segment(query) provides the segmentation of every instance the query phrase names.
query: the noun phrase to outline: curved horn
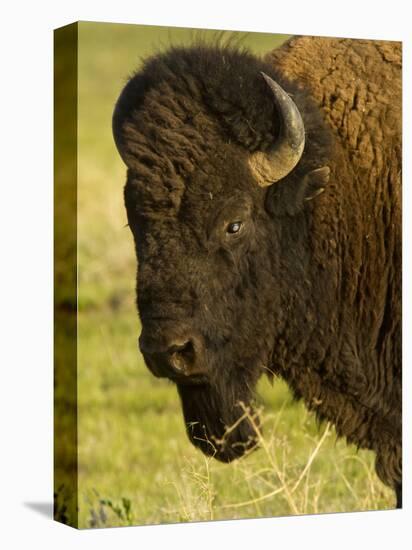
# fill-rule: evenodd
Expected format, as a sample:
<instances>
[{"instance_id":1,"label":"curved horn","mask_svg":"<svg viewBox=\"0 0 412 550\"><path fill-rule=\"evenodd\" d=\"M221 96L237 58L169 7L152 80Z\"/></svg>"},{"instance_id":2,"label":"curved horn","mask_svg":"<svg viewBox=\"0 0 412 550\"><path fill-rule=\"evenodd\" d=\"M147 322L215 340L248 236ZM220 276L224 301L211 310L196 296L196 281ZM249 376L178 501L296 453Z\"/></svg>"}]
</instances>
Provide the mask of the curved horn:
<instances>
[{"instance_id":1,"label":"curved horn","mask_svg":"<svg viewBox=\"0 0 412 550\"><path fill-rule=\"evenodd\" d=\"M260 152L256 152L252 154L249 160L249 164L258 182L259 186L265 187L283 178L290 173L299 161L303 153L305 142L305 131L303 121L297 107L290 97L279 85L263 72L261 73L272 92L277 109L280 116L281 126L279 137L272 150L266 153Z\"/></svg>"}]
</instances>

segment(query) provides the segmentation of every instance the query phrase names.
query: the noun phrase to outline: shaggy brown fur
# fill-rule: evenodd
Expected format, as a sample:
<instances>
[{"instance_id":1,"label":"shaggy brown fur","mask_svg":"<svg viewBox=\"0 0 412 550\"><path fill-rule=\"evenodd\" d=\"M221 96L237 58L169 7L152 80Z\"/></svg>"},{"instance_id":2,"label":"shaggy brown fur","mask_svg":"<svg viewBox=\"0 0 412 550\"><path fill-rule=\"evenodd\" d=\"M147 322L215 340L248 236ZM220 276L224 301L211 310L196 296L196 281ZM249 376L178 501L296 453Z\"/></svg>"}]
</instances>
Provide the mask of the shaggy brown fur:
<instances>
[{"instance_id":1,"label":"shaggy brown fur","mask_svg":"<svg viewBox=\"0 0 412 550\"><path fill-rule=\"evenodd\" d=\"M338 434L361 447L375 450L380 479L395 489L401 503L401 315L400 94L400 45L366 41L296 37L262 61L249 54L229 48L200 46L172 50L149 60L127 85L117 103L113 121L115 140L129 169L125 193L129 223L135 239L138 261L138 305L143 327L141 344L148 366L157 375L164 375L163 366L146 350L165 347L167 341L188 338L193 345L187 363L202 367L203 381L192 385L177 383L189 436L203 451L227 462L241 455L254 443L254 430L247 420L240 422L223 443L224 428L235 423L240 416L239 400L250 404L258 377L267 371L285 377L297 398L302 398L319 418L333 421ZM297 167L283 180L265 189L258 187L247 162L254 151L267 151L279 136L279 118L260 71L267 73L292 95L305 123L306 147ZM325 192L312 201L309 191L312 170L325 166L330 168L330 181ZM242 220L242 231L234 237L227 232L228 223Z\"/></svg>"},{"instance_id":2,"label":"shaggy brown fur","mask_svg":"<svg viewBox=\"0 0 412 550\"><path fill-rule=\"evenodd\" d=\"M341 347L339 364L328 372L302 374L302 368L290 368L287 351L279 369L294 389L320 417L333 420L338 433L361 447L373 448L377 453L377 472L384 482L392 485L401 481L401 282L401 47L398 43L359 40L300 37L292 39L268 58L285 76L294 80L314 98L337 137L337 145L330 163L332 174L328 190L329 198L320 203L313 212L311 237L313 257L321 274L327 257L336 263L333 291L335 303L344 304L331 319L330 329L339 335L335 343ZM338 395L327 384L328 377L335 378L336 369L346 390ZM319 283L323 286L325 277L319 275ZM325 290L332 285L325 283Z\"/></svg>"}]
</instances>

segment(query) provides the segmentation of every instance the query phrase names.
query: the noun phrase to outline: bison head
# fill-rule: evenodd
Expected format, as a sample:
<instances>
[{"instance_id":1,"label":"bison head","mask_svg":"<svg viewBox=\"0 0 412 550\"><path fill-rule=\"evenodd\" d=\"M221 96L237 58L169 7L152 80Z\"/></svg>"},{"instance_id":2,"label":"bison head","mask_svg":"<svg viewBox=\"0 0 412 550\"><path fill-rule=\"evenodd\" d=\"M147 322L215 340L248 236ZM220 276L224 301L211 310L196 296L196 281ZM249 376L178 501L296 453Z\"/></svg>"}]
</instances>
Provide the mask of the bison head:
<instances>
[{"instance_id":1,"label":"bison head","mask_svg":"<svg viewBox=\"0 0 412 550\"><path fill-rule=\"evenodd\" d=\"M243 407L251 405L257 380L265 372L270 372L273 347L283 329L290 296L283 290L290 275L285 250L283 215L292 217L302 202L323 183L327 174L321 170L308 175L294 169L302 155L305 135L302 117L293 101L277 83L273 69L249 54L225 48L194 47L174 50L151 59L127 84L116 105L113 122L115 141L128 168L125 199L129 225L134 237L138 262L137 301L142 327L139 344L147 365L155 376L168 378L177 384L189 437L204 452L224 461L230 461L254 446L256 441L255 422L243 414ZM270 192L277 186L280 190L288 178L287 193ZM298 232L294 225L286 231Z\"/></svg>"}]
</instances>

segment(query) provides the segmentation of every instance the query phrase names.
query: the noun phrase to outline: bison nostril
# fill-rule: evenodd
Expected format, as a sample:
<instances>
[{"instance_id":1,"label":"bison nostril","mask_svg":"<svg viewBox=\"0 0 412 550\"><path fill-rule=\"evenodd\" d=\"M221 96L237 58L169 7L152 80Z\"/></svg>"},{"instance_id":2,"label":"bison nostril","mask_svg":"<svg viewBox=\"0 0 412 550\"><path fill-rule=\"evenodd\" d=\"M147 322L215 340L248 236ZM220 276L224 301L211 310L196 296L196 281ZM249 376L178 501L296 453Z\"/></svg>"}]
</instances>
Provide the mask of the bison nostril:
<instances>
[{"instance_id":1,"label":"bison nostril","mask_svg":"<svg viewBox=\"0 0 412 550\"><path fill-rule=\"evenodd\" d=\"M189 368L193 366L195 361L195 351L193 343L189 340L183 344L174 345L169 348L168 352L170 356L170 362L173 368L177 371L181 372L185 372Z\"/></svg>"},{"instance_id":2,"label":"bison nostril","mask_svg":"<svg viewBox=\"0 0 412 550\"><path fill-rule=\"evenodd\" d=\"M202 383L207 374L206 371L204 345L201 335L193 332L185 332L180 326L156 325L144 326L139 339L139 346L148 367L156 377L166 377L174 381L179 381L179 383Z\"/></svg>"}]
</instances>

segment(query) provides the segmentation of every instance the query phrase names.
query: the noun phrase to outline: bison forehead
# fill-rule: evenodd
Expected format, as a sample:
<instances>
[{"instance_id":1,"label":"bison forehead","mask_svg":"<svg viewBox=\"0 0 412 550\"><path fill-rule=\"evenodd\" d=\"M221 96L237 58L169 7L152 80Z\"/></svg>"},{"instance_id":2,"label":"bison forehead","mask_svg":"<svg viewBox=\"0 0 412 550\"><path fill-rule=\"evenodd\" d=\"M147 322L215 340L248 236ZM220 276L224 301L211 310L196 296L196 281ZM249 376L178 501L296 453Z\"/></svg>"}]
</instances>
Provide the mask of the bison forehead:
<instances>
[{"instance_id":1,"label":"bison forehead","mask_svg":"<svg viewBox=\"0 0 412 550\"><path fill-rule=\"evenodd\" d=\"M134 123L128 123L124 129L134 161L132 170L133 180L142 210L162 209L178 212L185 194L190 195L189 202L194 198L196 204L204 201L208 204L211 195L216 198L228 185L228 179L238 181L244 154L237 150L236 146L225 143L219 135L215 122L206 113L202 112L194 99L185 99L185 111L165 83L160 89L152 90L144 104L144 109L133 113Z\"/></svg>"},{"instance_id":2,"label":"bison forehead","mask_svg":"<svg viewBox=\"0 0 412 550\"><path fill-rule=\"evenodd\" d=\"M208 183L207 192L219 192L212 185L221 185L219 176L226 175L226 186L230 171L236 171L234 165L254 151L267 149L276 138L278 130L277 116L270 96L260 74L262 70L270 73L270 68L258 59L246 53L227 48L195 48L176 50L155 57L146 62L142 70L133 76L123 91L117 103L113 120L117 143L129 168L134 174L133 180L141 182L141 191L149 202L161 202L164 207L178 209L186 187L199 181L194 172L203 171L213 178L213 182Z\"/></svg>"},{"instance_id":3,"label":"bison forehead","mask_svg":"<svg viewBox=\"0 0 412 550\"><path fill-rule=\"evenodd\" d=\"M206 217L210 211L215 209L233 195L239 192L257 198L264 194L262 189L257 186L248 168L246 152L236 145L217 140L212 144L205 141L203 150L194 146L193 154L189 154L190 142L185 143L186 150L177 153L179 139L174 141L172 137L167 141L168 151L158 145L157 150L147 145L145 154L139 154L133 169L129 171L126 196L132 197L139 216L147 217L170 216L175 217L190 212L198 218ZM162 130L159 126L155 130L157 136L161 136L157 143L164 139L163 144L167 143ZM174 135L183 136L180 128ZM176 152L174 157L172 151L173 147Z\"/></svg>"},{"instance_id":4,"label":"bison forehead","mask_svg":"<svg viewBox=\"0 0 412 550\"><path fill-rule=\"evenodd\" d=\"M214 156L211 160L207 159L202 167L195 171L185 180L179 178L167 180L159 176L158 185L154 185L153 178L149 184L130 172L125 191L126 203L129 214L129 222L133 220L135 225L139 225L139 229L152 227L149 221L164 222L168 225L169 229L183 225L189 227L201 236L207 233L216 216L225 213L227 223L239 217L239 212L246 215L244 205L249 205L247 209L249 216L258 211L264 202L264 190L253 184L246 163L239 162L238 158L233 159L229 156L218 159ZM143 224L140 228L140 220Z\"/></svg>"},{"instance_id":5,"label":"bison forehead","mask_svg":"<svg viewBox=\"0 0 412 550\"><path fill-rule=\"evenodd\" d=\"M188 180L199 164L205 160L207 147L206 134L210 135L210 124L206 117L200 113L192 118L188 109L196 101L188 99L185 111L172 93L167 83L163 83L160 87L149 91L141 109L135 110L124 127L123 133L127 142L128 155L132 158L131 167L134 183L144 202L152 206L155 202L166 208L178 209Z\"/></svg>"}]
</instances>

